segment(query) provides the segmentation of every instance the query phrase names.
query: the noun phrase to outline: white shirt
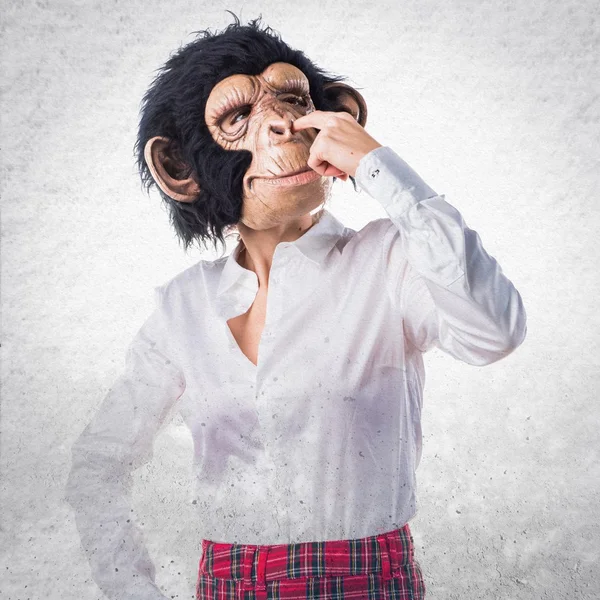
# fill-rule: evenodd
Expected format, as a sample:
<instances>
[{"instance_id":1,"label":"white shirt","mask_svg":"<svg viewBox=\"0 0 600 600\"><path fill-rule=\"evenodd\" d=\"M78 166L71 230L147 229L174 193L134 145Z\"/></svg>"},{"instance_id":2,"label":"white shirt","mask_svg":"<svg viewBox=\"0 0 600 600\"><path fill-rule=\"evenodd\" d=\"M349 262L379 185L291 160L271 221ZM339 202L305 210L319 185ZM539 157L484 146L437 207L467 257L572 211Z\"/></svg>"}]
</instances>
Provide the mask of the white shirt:
<instances>
[{"instance_id":1,"label":"white shirt","mask_svg":"<svg viewBox=\"0 0 600 600\"><path fill-rule=\"evenodd\" d=\"M109 598L157 600L166 598L154 584L154 568L130 514L131 471L151 459L154 437L177 409L193 435L198 519L203 538L225 543L272 544L359 538L386 532L405 524L415 515L415 471L421 455L421 414L424 379L423 353L434 346L471 365L485 365L504 358L521 344L526 334L526 316L521 297L494 258L487 254L477 233L467 227L458 210L438 195L389 147L379 147L361 159L355 182L385 208L388 217L371 221L357 232L345 226L328 211L296 241L277 244L269 278L266 320L255 365L242 353L225 321L248 310L258 290L258 276L237 263L241 241L230 255L212 261L202 260L157 288L157 306L128 347L125 371L106 396L94 418L72 447L73 463L66 491L95 580Z\"/></svg>"}]
</instances>

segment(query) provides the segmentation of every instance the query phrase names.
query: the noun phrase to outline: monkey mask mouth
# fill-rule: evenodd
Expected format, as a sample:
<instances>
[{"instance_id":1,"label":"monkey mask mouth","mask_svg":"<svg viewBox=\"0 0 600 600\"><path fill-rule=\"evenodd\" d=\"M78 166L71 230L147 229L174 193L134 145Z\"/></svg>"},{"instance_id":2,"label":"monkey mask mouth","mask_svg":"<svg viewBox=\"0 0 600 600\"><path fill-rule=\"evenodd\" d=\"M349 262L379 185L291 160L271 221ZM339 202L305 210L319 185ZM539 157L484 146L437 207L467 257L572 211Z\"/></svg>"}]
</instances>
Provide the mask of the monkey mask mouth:
<instances>
[{"instance_id":1,"label":"monkey mask mouth","mask_svg":"<svg viewBox=\"0 0 600 600\"><path fill-rule=\"evenodd\" d=\"M252 186L254 180L259 179L267 185L287 186L294 185L300 185L317 179L321 176L310 167L307 164L306 166L298 169L292 170L273 176L254 176L250 177L248 184L250 190L254 189Z\"/></svg>"}]
</instances>

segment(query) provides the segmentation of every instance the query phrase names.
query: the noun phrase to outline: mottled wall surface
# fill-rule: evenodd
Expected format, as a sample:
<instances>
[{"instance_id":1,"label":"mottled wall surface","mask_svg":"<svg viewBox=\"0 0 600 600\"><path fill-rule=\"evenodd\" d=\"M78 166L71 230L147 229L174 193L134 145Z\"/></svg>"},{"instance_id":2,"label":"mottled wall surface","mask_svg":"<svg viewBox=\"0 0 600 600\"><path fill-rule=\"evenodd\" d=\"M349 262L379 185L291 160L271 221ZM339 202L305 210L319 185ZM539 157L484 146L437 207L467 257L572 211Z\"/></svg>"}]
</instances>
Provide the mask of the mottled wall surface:
<instances>
[{"instance_id":1,"label":"mottled wall surface","mask_svg":"<svg viewBox=\"0 0 600 600\"><path fill-rule=\"evenodd\" d=\"M3 1L2 6L2 274L2 346L0 590L6 600L101 598L81 550L70 508L62 500L72 444L123 367L125 348L152 308L152 288L209 254L182 254L157 195L144 196L135 172L132 153L140 101L157 68L199 28L221 29L232 21L226 7L246 20L258 16L327 70L348 75L368 101L370 135L393 148L461 213L522 294L528 316L528 336L523 346L503 361L481 368L465 365L436 350L426 355L424 450L418 473L419 513L411 523L431 599L591 599L600 597L599 425L600 337L598 260L600 19L597 2L508 1L302 2L119 2ZM195 532L190 435L177 416L156 440L154 461L135 473L134 505L157 569L157 581L167 597L192 598L201 543ZM354 229L386 214L376 201L338 181L329 209Z\"/></svg>"}]
</instances>

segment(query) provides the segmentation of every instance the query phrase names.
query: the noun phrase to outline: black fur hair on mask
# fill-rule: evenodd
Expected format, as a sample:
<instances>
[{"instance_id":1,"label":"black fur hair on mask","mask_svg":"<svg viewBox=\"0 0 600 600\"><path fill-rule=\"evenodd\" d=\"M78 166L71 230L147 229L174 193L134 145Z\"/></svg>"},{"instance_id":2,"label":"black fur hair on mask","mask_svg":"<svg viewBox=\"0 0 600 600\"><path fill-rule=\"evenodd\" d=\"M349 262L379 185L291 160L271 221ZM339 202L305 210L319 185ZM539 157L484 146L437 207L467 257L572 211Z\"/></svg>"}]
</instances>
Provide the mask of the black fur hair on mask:
<instances>
[{"instance_id":1,"label":"black fur hair on mask","mask_svg":"<svg viewBox=\"0 0 600 600\"><path fill-rule=\"evenodd\" d=\"M171 223L186 252L194 241L207 247L207 242L211 241L216 251L218 241L225 247L225 236L240 221L242 209L243 178L252 161L252 153L247 150L226 150L214 141L205 123L204 117L206 102L214 86L220 81L234 74L258 75L273 62L290 63L304 72L310 84L310 94L316 110L334 111L332 103L323 90L324 83L345 81L346 77L327 75L300 51L292 49L269 27L260 28L261 16L242 26L236 15L229 11L236 20L219 33L211 33L208 29L196 32L196 39L181 48L169 58L151 84L141 103L139 129L134 151L143 186L147 193L155 183L144 157L145 143L155 136L165 136L171 140L171 151L183 166L181 175L196 173L201 191L192 203L175 201L156 186L168 210ZM354 178L350 176L355 190L356 186Z\"/></svg>"}]
</instances>

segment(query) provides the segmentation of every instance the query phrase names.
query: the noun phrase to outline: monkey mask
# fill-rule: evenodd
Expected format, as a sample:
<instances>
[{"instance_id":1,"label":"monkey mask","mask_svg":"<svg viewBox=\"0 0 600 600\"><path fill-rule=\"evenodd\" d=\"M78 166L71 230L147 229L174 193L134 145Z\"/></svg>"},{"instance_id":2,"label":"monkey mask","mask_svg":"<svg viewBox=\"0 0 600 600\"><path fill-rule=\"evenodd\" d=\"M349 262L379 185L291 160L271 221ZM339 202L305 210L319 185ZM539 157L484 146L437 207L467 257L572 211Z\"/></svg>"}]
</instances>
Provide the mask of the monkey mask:
<instances>
[{"instance_id":1,"label":"monkey mask","mask_svg":"<svg viewBox=\"0 0 600 600\"><path fill-rule=\"evenodd\" d=\"M310 95L308 78L298 67L284 62L274 62L257 75L235 74L220 80L212 89L206 103L204 115L206 125L214 141L226 150L249 150L252 154L252 162L243 177L243 203L241 221L253 229L266 229L290 219L303 216L323 203L329 195L332 183L331 177L321 176L307 165L310 147L318 132L315 128L293 132L293 120L316 110ZM163 136L155 136L145 144L144 156L154 179L163 192L178 202L191 203L197 199L201 189L201 183L196 174L183 168L168 151L169 139ZM339 82L329 82L324 85L324 91L336 111L348 111L364 128L367 116L366 102L360 93L349 85Z\"/></svg>"}]
</instances>

